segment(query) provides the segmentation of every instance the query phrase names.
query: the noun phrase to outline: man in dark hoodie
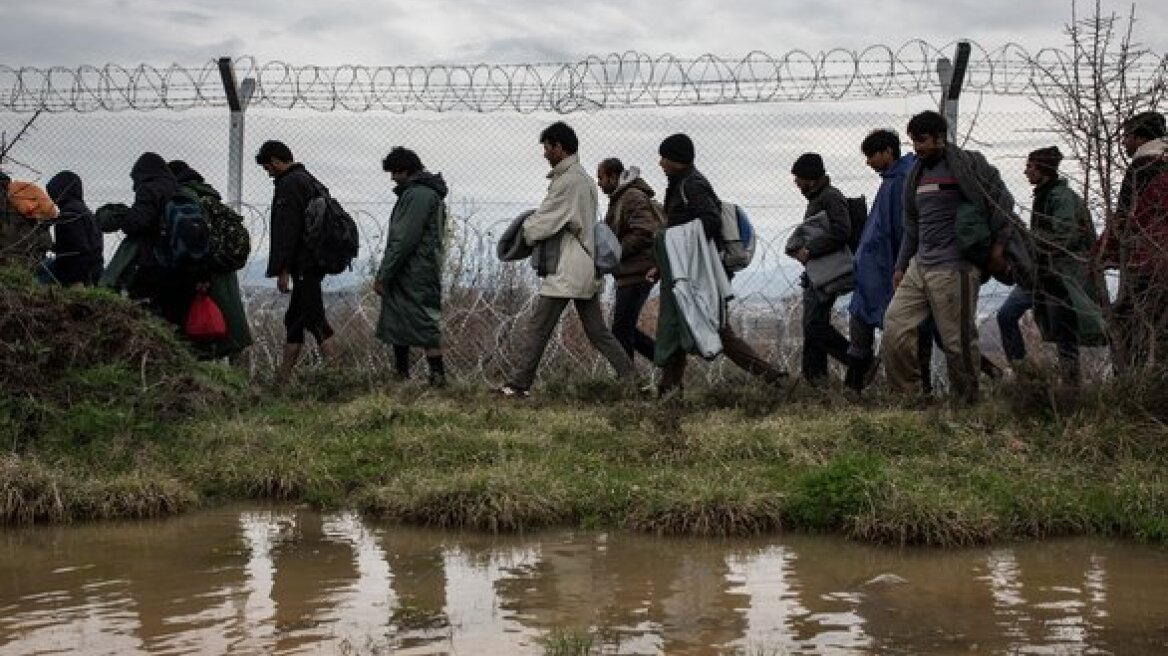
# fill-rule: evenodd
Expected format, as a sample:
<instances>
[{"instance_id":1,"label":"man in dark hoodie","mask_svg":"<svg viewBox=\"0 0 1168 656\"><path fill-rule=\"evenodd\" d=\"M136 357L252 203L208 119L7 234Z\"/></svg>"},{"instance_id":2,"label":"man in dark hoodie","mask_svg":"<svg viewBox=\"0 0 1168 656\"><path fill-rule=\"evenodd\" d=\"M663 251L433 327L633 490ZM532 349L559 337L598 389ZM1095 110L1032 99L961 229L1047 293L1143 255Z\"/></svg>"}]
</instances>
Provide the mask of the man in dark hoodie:
<instances>
[{"instance_id":1,"label":"man in dark hoodie","mask_svg":"<svg viewBox=\"0 0 1168 656\"><path fill-rule=\"evenodd\" d=\"M597 184L610 198L605 221L617 237L621 246L621 260L615 276L616 288L611 331L632 360L635 351L651 361L654 357L655 341L637 328L638 318L655 284L644 276L654 266L653 243L656 233L662 228L662 220L651 201L655 192L641 176L637 166L626 169L619 158L607 158L598 165Z\"/></svg>"},{"instance_id":2,"label":"man in dark hoodie","mask_svg":"<svg viewBox=\"0 0 1168 656\"><path fill-rule=\"evenodd\" d=\"M444 200L449 190L441 175L427 172L416 152L400 146L392 149L382 162L383 170L390 174L398 200L393 207L387 232L385 252L373 284L374 291L381 297L381 311L376 331L377 337L392 346L396 373L402 379L408 379L410 372L409 347L416 346L424 349L429 369L429 384L438 388L446 383L441 334L441 307L443 255L447 216Z\"/></svg>"},{"instance_id":3,"label":"man in dark hoodie","mask_svg":"<svg viewBox=\"0 0 1168 656\"><path fill-rule=\"evenodd\" d=\"M707 179L694 167L695 151L693 142L687 134L677 133L665 138L659 146L660 165L668 180L664 203L667 227L674 227L696 220L701 222L705 236L721 247L721 203ZM663 276L656 334L655 363L662 367L662 377L658 391L663 394L681 388L686 367L685 326L672 291L675 282ZM719 331L724 354L739 367L771 384L778 384L787 379L788 374L759 357L749 344L734 333L727 321ZM658 266L645 275L653 281L660 275L661 258L667 257L661 240L657 239L654 252Z\"/></svg>"},{"instance_id":4,"label":"man in dark hoodie","mask_svg":"<svg viewBox=\"0 0 1168 656\"><path fill-rule=\"evenodd\" d=\"M227 327L227 341L197 345L197 350L203 357L220 358L234 355L251 345L253 341L235 270L224 270L211 265L197 276L196 284L204 288L223 314ZM199 199L205 208L222 202L219 192L204 180L200 173L181 160L173 160L167 165L182 188Z\"/></svg>"},{"instance_id":5,"label":"man in dark hoodie","mask_svg":"<svg viewBox=\"0 0 1168 656\"><path fill-rule=\"evenodd\" d=\"M305 241L305 210L310 200L318 195L323 187L300 163L296 162L288 146L278 141L266 141L256 155L256 161L272 178L275 186L271 214L270 251L266 276L277 278L277 289L282 293L292 293L285 317L286 341L283 357L277 372L277 382L286 382L301 355L306 333L311 333L317 341L322 356L329 361L337 356L333 338L334 332L327 320L323 300L322 283L324 274L311 262Z\"/></svg>"},{"instance_id":6,"label":"man in dark hoodie","mask_svg":"<svg viewBox=\"0 0 1168 656\"><path fill-rule=\"evenodd\" d=\"M97 217L100 228L107 233L121 231L126 236L102 278L103 283L125 288L131 298L146 300L154 312L176 326L182 327L194 295L194 280L172 270L163 269L154 253L160 237L162 215L166 204L178 192L178 183L160 155L152 152L142 153L130 171L135 197L132 206L113 204L98 209Z\"/></svg>"},{"instance_id":7,"label":"man in dark hoodie","mask_svg":"<svg viewBox=\"0 0 1168 656\"><path fill-rule=\"evenodd\" d=\"M803 153L794 163L791 170L796 185L808 201L804 216L804 220L819 221L826 228L818 238L809 240L790 255L806 266L811 260L836 253L846 247L851 233L851 225L846 198L832 183L826 172L822 158L818 153ZM849 342L831 322L834 305L840 294L817 289L805 273L801 277L801 284L804 288L802 314L803 341L802 358L802 374L805 380L815 386L828 379L828 355L847 365Z\"/></svg>"},{"instance_id":8,"label":"man in dark hoodie","mask_svg":"<svg viewBox=\"0 0 1168 656\"><path fill-rule=\"evenodd\" d=\"M46 190L61 212L53 225L54 241L52 249L56 256L49 270L56 281L65 286L77 284L88 286L96 285L101 275L104 263L103 252L103 237L94 215L84 201L82 180L73 171L62 171L53 176L46 185Z\"/></svg>"}]
</instances>

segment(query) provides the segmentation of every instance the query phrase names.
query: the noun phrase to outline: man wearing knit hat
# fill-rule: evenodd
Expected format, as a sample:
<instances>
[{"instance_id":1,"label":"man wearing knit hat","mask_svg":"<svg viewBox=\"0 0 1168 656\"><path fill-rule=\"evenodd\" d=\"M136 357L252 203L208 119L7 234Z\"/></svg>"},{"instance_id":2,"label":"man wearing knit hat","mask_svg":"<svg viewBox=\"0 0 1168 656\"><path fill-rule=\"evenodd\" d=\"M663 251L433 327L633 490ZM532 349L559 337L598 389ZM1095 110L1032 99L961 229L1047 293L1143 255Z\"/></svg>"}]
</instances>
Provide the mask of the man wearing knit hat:
<instances>
[{"instance_id":1,"label":"man wearing knit hat","mask_svg":"<svg viewBox=\"0 0 1168 656\"><path fill-rule=\"evenodd\" d=\"M838 254L846 248L851 232L851 224L846 198L832 183L825 170L822 158L818 153L804 153L797 158L791 169L795 184L808 201L804 216L804 228L811 237L804 240L797 237L802 231L796 230L796 237L787 242L788 254L804 265L813 260ZM812 385L822 384L828 377L828 355L847 365L849 342L831 322L834 304L842 292L816 287L805 271L799 280L803 288L802 326L803 332L802 357L802 376ZM850 255L840 260L850 265Z\"/></svg>"},{"instance_id":2,"label":"man wearing knit hat","mask_svg":"<svg viewBox=\"0 0 1168 656\"><path fill-rule=\"evenodd\" d=\"M1105 267L1118 268L1120 275L1118 296L1113 307L1113 337L1115 341L1116 369L1121 372L1152 366L1163 369L1168 365L1168 146L1165 117L1157 112L1147 111L1132 116L1122 124L1122 144L1131 161L1123 179L1114 215L1110 217L1097 247Z\"/></svg>"},{"instance_id":3,"label":"man wearing knit hat","mask_svg":"<svg viewBox=\"0 0 1168 656\"><path fill-rule=\"evenodd\" d=\"M1015 367L1026 358L1026 348L1019 326L1019 320L1026 311L1033 308L1035 321L1044 340L1056 342L1060 375L1065 383L1076 386L1079 382L1079 343L1098 344L1103 338L1102 318L1097 298L1098 289L1089 275L1088 260L1096 233L1083 199L1057 173L1063 154L1053 146L1032 151L1028 156L1024 173L1034 189L1030 227L1038 256L1037 287L1033 292L1016 286L998 311L997 319L1006 356Z\"/></svg>"},{"instance_id":4,"label":"man wearing knit hat","mask_svg":"<svg viewBox=\"0 0 1168 656\"><path fill-rule=\"evenodd\" d=\"M708 181L694 166L695 152L694 145L688 134L678 133L665 138L659 146L660 165L668 180L664 201L667 229L698 220L702 224L704 235L720 246L721 236L721 202ZM655 363L662 368L662 378L658 387L662 394L681 388L686 365L685 327L673 293L673 282L668 275L668 267L661 267L661 259L666 257L663 242L665 230L660 232L653 251L659 265L646 275L650 280L661 276L660 302L655 345ZM780 384L788 374L759 357L747 342L735 334L727 321L718 333L725 355L739 367L771 384Z\"/></svg>"}]
</instances>

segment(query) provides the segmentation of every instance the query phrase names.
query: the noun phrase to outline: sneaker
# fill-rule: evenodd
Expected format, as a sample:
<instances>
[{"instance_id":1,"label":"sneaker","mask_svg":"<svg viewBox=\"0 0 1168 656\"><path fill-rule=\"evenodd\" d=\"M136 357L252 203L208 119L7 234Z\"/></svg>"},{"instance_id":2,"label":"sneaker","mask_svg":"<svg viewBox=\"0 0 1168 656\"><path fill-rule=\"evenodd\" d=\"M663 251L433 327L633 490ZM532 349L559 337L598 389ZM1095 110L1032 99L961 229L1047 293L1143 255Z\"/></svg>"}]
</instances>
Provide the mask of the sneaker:
<instances>
[{"instance_id":1,"label":"sneaker","mask_svg":"<svg viewBox=\"0 0 1168 656\"><path fill-rule=\"evenodd\" d=\"M445 388L447 385L447 378L445 374L434 373L430 373L428 379L429 386L435 388Z\"/></svg>"},{"instance_id":2,"label":"sneaker","mask_svg":"<svg viewBox=\"0 0 1168 656\"><path fill-rule=\"evenodd\" d=\"M530 391L526 389L521 388L508 384L506 384L495 391L505 397L526 399L530 397Z\"/></svg>"}]
</instances>

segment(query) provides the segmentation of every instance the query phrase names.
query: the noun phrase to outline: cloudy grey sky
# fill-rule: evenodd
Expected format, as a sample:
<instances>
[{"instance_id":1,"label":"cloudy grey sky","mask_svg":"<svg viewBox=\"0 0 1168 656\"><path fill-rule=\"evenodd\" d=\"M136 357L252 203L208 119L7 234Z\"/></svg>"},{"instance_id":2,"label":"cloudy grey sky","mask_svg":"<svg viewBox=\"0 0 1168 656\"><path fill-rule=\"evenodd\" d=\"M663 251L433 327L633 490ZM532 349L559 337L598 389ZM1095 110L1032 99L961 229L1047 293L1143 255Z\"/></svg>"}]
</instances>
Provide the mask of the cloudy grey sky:
<instances>
[{"instance_id":1,"label":"cloudy grey sky","mask_svg":"<svg viewBox=\"0 0 1168 656\"><path fill-rule=\"evenodd\" d=\"M872 44L898 45L917 37L939 46L964 37L990 48L1013 42L1030 49L1065 44L1064 26L1070 19L1071 0L943 0L938 2L849 0L671 0L594 0L572 3L535 0L191 0L184 3L153 0L43 0L23 4L0 23L0 65L171 64L196 65L222 55L325 65L355 64L384 65L440 63L570 61L586 55L631 50L689 56L711 53L733 57L757 49L777 55L795 48L816 52L833 48L859 49ZM1153 49L1163 53L1168 42L1168 2L1136 1L1139 36ZM1105 0L1105 10L1126 13L1131 3Z\"/></svg>"}]
</instances>

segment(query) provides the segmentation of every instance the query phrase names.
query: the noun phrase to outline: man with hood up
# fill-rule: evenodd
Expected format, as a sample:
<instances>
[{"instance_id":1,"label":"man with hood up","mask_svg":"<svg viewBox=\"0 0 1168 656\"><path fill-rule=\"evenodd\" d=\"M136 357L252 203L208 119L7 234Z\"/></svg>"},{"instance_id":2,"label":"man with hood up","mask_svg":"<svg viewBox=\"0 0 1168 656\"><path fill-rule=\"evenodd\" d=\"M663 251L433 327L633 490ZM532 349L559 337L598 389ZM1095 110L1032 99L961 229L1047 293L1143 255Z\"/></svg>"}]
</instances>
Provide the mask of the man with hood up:
<instances>
[{"instance_id":1,"label":"man with hood up","mask_svg":"<svg viewBox=\"0 0 1168 656\"><path fill-rule=\"evenodd\" d=\"M616 282L615 301L613 309L612 332L631 359L635 351L652 362L655 349L654 340L637 328L637 323L641 312L655 284L644 276L654 267L653 247L655 235L662 228L662 220L651 201L655 192L640 175L640 170L634 166L626 169L619 158L607 158L598 165L597 185L610 197L605 221L619 240L621 247L620 265L614 277Z\"/></svg>"},{"instance_id":2,"label":"man with hood up","mask_svg":"<svg viewBox=\"0 0 1168 656\"><path fill-rule=\"evenodd\" d=\"M146 152L141 155L133 166L130 176L133 183L134 203L128 207L122 204L105 205L97 210L97 220L102 231L108 233L120 231L126 236L102 276L101 283L128 291L129 298L146 300L155 313L176 326L182 327L194 295L194 281L186 276L162 267L155 254L155 246L160 238L161 218L166 204L178 191L178 183L162 157L156 153Z\"/></svg>"},{"instance_id":3,"label":"man with hood up","mask_svg":"<svg viewBox=\"0 0 1168 656\"><path fill-rule=\"evenodd\" d=\"M102 234L95 217L84 201L82 179L73 171L62 171L51 177L45 189L61 211L53 226L54 242L52 249L56 256L49 270L56 281L65 286L77 284L88 286L96 285L101 275L104 263Z\"/></svg>"},{"instance_id":4,"label":"man with hood up","mask_svg":"<svg viewBox=\"0 0 1168 656\"><path fill-rule=\"evenodd\" d=\"M214 301L224 316L228 332L226 341L199 345L198 349L201 355L212 358L228 357L237 354L252 344L253 340L237 277L236 271L211 269L199 276L198 285L205 285L208 296ZM200 199L204 204L221 203L221 196L213 186L207 183L200 173L181 160L173 160L167 165L181 187Z\"/></svg>"},{"instance_id":5,"label":"man with hood up","mask_svg":"<svg viewBox=\"0 0 1168 656\"><path fill-rule=\"evenodd\" d=\"M393 191L398 197L391 214L387 235L385 252L373 284L374 291L381 297L381 310L375 336L393 347L395 369L400 379L408 379L410 372L409 347L423 347L429 369L429 384L438 388L446 384L441 331L443 253L447 214L444 202L448 189L442 175L428 172L415 152L400 146L392 149L382 162L383 170L389 173L396 186Z\"/></svg>"}]
</instances>

